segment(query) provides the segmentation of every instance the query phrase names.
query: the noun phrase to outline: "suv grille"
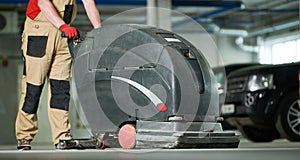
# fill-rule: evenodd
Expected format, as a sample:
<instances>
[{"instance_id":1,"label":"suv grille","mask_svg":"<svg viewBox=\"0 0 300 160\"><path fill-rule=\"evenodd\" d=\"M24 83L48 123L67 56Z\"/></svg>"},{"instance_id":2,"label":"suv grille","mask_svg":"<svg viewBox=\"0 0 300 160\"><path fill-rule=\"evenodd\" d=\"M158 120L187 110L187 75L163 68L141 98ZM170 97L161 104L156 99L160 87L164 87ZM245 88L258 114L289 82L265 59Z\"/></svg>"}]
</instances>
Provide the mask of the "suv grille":
<instances>
[{"instance_id":1,"label":"suv grille","mask_svg":"<svg viewBox=\"0 0 300 160\"><path fill-rule=\"evenodd\" d=\"M247 77L233 77L229 79L228 80L227 87L227 91L231 93L240 92L244 91L246 84Z\"/></svg>"}]
</instances>

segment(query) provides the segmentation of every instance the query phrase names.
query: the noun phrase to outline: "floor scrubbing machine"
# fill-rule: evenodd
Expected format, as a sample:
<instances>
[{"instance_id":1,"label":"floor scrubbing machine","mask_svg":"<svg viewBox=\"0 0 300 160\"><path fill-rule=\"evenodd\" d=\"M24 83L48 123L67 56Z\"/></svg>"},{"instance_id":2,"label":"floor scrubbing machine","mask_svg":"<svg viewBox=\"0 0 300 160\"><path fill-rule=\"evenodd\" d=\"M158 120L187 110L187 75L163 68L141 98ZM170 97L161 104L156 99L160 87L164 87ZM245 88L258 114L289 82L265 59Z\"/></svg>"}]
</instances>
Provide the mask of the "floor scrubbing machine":
<instances>
[{"instance_id":1,"label":"floor scrubbing machine","mask_svg":"<svg viewBox=\"0 0 300 160\"><path fill-rule=\"evenodd\" d=\"M73 76L79 103L91 132L92 139L82 140L62 140L59 144L60 149L76 148L85 144L94 144L96 148L111 147L134 148L237 148L240 141L239 135L233 132L224 132L220 123L217 85L211 68L200 51L189 42L175 33L157 28L143 25L130 25L124 24L107 26L88 32L80 43L72 42L70 48L74 62L74 69Z\"/></svg>"}]
</instances>

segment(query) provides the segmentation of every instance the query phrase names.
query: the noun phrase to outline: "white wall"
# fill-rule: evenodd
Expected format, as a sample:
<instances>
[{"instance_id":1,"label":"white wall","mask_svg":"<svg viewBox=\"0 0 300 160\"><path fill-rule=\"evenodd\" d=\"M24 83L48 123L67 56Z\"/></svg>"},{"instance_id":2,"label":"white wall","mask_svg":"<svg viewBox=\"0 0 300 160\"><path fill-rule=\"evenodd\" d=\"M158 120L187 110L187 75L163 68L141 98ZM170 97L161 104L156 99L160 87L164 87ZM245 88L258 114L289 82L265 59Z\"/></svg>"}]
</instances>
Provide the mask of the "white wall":
<instances>
[{"instance_id":1,"label":"white wall","mask_svg":"<svg viewBox=\"0 0 300 160\"><path fill-rule=\"evenodd\" d=\"M189 18L179 14L178 17L184 18L182 25L177 25L173 26L173 32L180 35L189 41L199 49L205 57L209 63L211 67L214 67L229 64L236 63L257 62L257 54L244 51L239 48L235 43L236 37L223 35L219 35L210 33L199 24Z\"/></svg>"},{"instance_id":2,"label":"white wall","mask_svg":"<svg viewBox=\"0 0 300 160\"><path fill-rule=\"evenodd\" d=\"M187 33L183 32L178 32L178 35L179 34L188 40L200 50L207 60L211 66L211 67L215 67L217 66L235 63L239 63L256 62L257 60L257 53L252 53L244 51L239 48L235 44L235 37L216 35L197 31L199 32L191 32Z\"/></svg>"},{"instance_id":3,"label":"white wall","mask_svg":"<svg viewBox=\"0 0 300 160\"><path fill-rule=\"evenodd\" d=\"M246 52L238 48L235 44L235 38L237 37L223 36L218 36L217 39L217 43L219 51L220 54L223 60L223 64L241 63L254 62L258 61L257 60L257 54L255 53ZM220 64L222 64L221 62Z\"/></svg>"}]
</instances>

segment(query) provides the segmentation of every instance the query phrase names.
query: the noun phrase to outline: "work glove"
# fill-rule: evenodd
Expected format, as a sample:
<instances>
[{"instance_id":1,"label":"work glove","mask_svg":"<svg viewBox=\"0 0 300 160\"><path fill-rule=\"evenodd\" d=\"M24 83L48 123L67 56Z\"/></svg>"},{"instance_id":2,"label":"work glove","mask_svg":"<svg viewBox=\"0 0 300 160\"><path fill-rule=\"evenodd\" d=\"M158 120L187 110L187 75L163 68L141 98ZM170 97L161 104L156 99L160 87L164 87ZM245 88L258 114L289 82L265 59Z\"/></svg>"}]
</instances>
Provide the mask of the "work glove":
<instances>
[{"instance_id":1,"label":"work glove","mask_svg":"<svg viewBox=\"0 0 300 160\"><path fill-rule=\"evenodd\" d=\"M76 36L78 36L78 33L76 28L74 27L72 27L66 24L64 24L60 26L59 29L62 33L63 32L66 37L70 39Z\"/></svg>"}]
</instances>

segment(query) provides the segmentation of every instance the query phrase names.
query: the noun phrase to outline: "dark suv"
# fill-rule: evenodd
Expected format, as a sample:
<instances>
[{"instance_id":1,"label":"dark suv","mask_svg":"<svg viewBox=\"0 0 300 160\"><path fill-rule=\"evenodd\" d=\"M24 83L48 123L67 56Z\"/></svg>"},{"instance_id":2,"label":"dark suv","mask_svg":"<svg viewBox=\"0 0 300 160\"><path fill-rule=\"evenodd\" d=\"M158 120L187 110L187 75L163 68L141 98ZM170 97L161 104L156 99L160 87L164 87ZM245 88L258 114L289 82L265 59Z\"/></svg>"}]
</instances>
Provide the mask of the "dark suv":
<instances>
[{"instance_id":1,"label":"dark suv","mask_svg":"<svg viewBox=\"0 0 300 160\"><path fill-rule=\"evenodd\" d=\"M236 71L231 72L228 76L227 91L225 103L222 107L222 115L230 125L237 126L244 136L250 140L257 142L267 142L282 137L286 138L291 141L300 141L300 111L299 88L299 83L300 77L299 72L300 66L300 62L295 63L275 65L262 65L244 68Z\"/></svg>"},{"instance_id":2,"label":"dark suv","mask_svg":"<svg viewBox=\"0 0 300 160\"><path fill-rule=\"evenodd\" d=\"M219 101L221 107L224 104L225 100L227 81L226 76L233 71L243 68L257 65L261 65L258 63L236 63L234 64L230 64L222 66L215 67L212 69L216 78L217 83L218 87L219 96L220 100Z\"/></svg>"},{"instance_id":3,"label":"dark suv","mask_svg":"<svg viewBox=\"0 0 300 160\"><path fill-rule=\"evenodd\" d=\"M219 99L220 112L222 115L222 107L225 101L226 92L227 88L227 75L233 71L243 68L252 66L259 65L259 63L236 63L234 64L230 64L222 66L214 67L213 69L214 75L215 75L218 87ZM226 120L222 121L222 126L224 130L232 129L236 129L236 127L228 124Z\"/></svg>"}]
</instances>

